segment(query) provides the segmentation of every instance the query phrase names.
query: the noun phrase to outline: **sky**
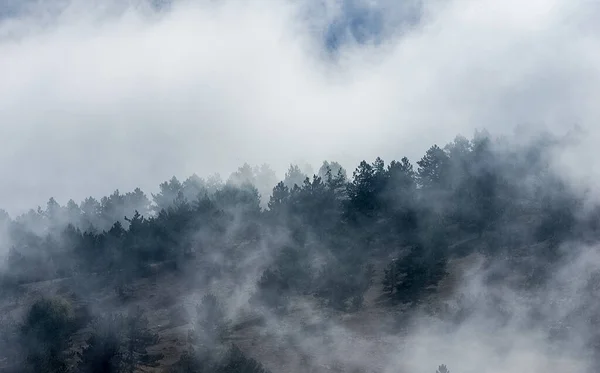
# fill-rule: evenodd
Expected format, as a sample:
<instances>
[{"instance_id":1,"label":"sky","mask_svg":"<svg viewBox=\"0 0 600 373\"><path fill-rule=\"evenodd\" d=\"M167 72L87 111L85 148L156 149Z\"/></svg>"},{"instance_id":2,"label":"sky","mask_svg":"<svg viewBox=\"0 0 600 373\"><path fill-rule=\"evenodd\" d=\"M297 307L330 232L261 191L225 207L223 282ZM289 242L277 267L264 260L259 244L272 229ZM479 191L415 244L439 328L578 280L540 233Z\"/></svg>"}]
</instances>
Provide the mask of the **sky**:
<instances>
[{"instance_id":1,"label":"sky","mask_svg":"<svg viewBox=\"0 0 600 373\"><path fill-rule=\"evenodd\" d=\"M582 132L574 145L556 154L555 163L574 183L589 186L600 180L600 169L595 162L600 92L600 5L566 0L429 0L417 1L368 0L187 0L167 2L79 0L27 1L4 0L0 2L0 206L14 215L42 204L52 196L64 205L70 197L78 201L90 195L100 197L118 189L125 193L139 186L148 193L156 191L158 184L174 175L182 179L194 173L202 176L218 172L225 178L240 165L269 163L281 178L290 162L308 162L317 167L325 159L339 161L351 171L361 160L410 158L414 164L431 144L448 144L458 133L470 137L477 128L526 139L542 129L562 135L576 127Z\"/></svg>"}]
</instances>

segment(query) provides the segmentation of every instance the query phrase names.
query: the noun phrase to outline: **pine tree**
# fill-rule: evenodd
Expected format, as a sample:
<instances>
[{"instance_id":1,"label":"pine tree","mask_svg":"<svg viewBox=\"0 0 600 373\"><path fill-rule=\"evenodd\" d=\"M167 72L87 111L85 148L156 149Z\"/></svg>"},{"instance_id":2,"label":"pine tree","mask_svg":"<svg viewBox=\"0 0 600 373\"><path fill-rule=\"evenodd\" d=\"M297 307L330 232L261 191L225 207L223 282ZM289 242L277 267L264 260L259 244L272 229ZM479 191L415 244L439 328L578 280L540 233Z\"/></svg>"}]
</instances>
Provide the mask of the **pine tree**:
<instances>
[{"instance_id":1,"label":"pine tree","mask_svg":"<svg viewBox=\"0 0 600 373\"><path fill-rule=\"evenodd\" d=\"M81 373L118 373L122 371L123 359L123 353L122 348L124 319L119 315L113 315L94 321L94 334L88 338L87 343L81 354L81 360L78 371Z\"/></svg>"},{"instance_id":2,"label":"pine tree","mask_svg":"<svg viewBox=\"0 0 600 373\"><path fill-rule=\"evenodd\" d=\"M439 366L436 372L437 373L450 373L450 372L446 366L446 365L443 364Z\"/></svg>"},{"instance_id":3,"label":"pine tree","mask_svg":"<svg viewBox=\"0 0 600 373\"><path fill-rule=\"evenodd\" d=\"M26 360L29 368L36 372L49 372L58 373L67 372L69 368L68 362L70 355L67 351L71 343L70 338L77 328L75 317L71 305L61 298L42 298L34 303L28 311L21 327L21 338L22 346L26 354Z\"/></svg>"},{"instance_id":4,"label":"pine tree","mask_svg":"<svg viewBox=\"0 0 600 373\"><path fill-rule=\"evenodd\" d=\"M448 186L449 176L449 157L444 151L436 145L434 145L428 150L421 160L417 162L419 167L417 173L419 184L423 189L444 189Z\"/></svg>"}]
</instances>

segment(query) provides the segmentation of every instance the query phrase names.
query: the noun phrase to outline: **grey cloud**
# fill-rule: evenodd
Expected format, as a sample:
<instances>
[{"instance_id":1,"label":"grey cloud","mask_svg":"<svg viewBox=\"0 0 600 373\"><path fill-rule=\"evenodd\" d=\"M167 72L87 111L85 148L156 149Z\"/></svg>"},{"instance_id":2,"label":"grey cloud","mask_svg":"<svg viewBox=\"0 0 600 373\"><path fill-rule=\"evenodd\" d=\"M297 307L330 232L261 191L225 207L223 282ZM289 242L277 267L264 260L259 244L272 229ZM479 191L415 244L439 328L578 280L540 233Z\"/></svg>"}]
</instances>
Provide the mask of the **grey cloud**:
<instances>
[{"instance_id":1,"label":"grey cloud","mask_svg":"<svg viewBox=\"0 0 600 373\"><path fill-rule=\"evenodd\" d=\"M363 158L399 158L405 154L414 160L433 142L446 143L458 133L469 135L475 128L487 128L496 133L512 133L517 125L561 131L574 122L591 132L580 148L589 149L597 136L594 131L598 90L598 40L591 12L599 13L595 5L558 0L527 3L461 0L424 3L422 22L408 32L392 34L378 45L347 44L341 47L335 60L325 58L314 28L307 27L306 8L296 2L230 1L217 3L205 1L175 3L171 10L159 14L134 6L111 13L96 4L87 8L80 3L39 27L39 16L0 22L0 111L1 163L0 204L12 212L27 209L54 195L62 204L68 199L109 194L113 189L130 190L138 185L148 192L173 174L184 177L194 172L228 174L245 162L255 164L270 163L281 177L291 161L303 160L318 166L323 159L337 159L350 168ZM578 151L568 156L570 164L580 162L587 155ZM328 21L310 20L318 33ZM587 164L576 169L578 174L592 170ZM380 2L392 13L396 7L390 2ZM324 5L336 8L332 0Z\"/></svg>"}]
</instances>

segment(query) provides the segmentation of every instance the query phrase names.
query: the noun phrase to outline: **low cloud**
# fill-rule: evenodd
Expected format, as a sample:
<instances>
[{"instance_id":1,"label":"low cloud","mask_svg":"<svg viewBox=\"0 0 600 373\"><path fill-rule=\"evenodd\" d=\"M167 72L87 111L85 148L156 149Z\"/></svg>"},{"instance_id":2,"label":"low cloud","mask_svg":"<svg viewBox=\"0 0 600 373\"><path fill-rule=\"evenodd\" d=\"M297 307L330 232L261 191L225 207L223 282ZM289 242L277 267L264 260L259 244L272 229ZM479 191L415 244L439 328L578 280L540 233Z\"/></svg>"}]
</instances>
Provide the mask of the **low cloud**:
<instances>
[{"instance_id":1,"label":"low cloud","mask_svg":"<svg viewBox=\"0 0 600 373\"><path fill-rule=\"evenodd\" d=\"M576 176L595 172L587 160L598 136L593 129L598 113L600 55L595 21L600 12L595 4L555 0L530 3L462 0L424 2L419 9L420 21L409 27L397 27L404 16L416 18L414 11L403 13L395 2L375 2L386 28L376 44L353 42L349 37L332 53L322 43L331 21L339 18L336 2L247 1L230 0L223 2L199 1L174 2L167 10L158 11L139 2L116 6L109 2L75 2L48 13L34 6L0 22L0 175L0 205L15 213L45 202L50 195L65 203L68 198L105 195L116 189L131 190L138 185L149 192L168 177L219 172L224 176L246 161L253 164L270 163L281 177L289 162L304 161L317 165L324 159L336 159L351 168L362 158L398 159L405 155L416 161L431 143L445 144L458 133L470 134L479 127L500 134L535 128L561 133L577 124L587 133L576 153L556 157L570 164Z\"/></svg>"}]
</instances>

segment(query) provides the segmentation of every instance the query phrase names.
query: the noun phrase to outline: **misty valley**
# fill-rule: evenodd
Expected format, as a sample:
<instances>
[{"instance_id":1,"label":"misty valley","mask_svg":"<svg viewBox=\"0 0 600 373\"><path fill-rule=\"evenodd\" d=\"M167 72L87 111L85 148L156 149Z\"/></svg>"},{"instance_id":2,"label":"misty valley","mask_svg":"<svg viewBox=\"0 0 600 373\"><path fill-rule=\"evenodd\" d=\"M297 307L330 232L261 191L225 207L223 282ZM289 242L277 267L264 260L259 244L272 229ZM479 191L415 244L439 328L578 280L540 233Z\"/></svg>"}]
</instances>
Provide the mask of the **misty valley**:
<instances>
[{"instance_id":1,"label":"misty valley","mask_svg":"<svg viewBox=\"0 0 600 373\"><path fill-rule=\"evenodd\" d=\"M104 373L163 372L275 373L282 372L416 373L597 372L600 367L600 206L591 193L568 182L550 160L563 139L543 133L525 142L477 131L471 140L461 136L443 147L431 146L419 160L364 160L350 173L338 162L326 160L314 174L292 164L281 182L270 167L244 165L223 182L218 175L203 178L194 175L180 182L175 176L148 195L141 189L61 204L51 197L46 205L14 217L3 211L0 215L0 244L3 252L0 274L0 372Z\"/></svg>"}]
</instances>

